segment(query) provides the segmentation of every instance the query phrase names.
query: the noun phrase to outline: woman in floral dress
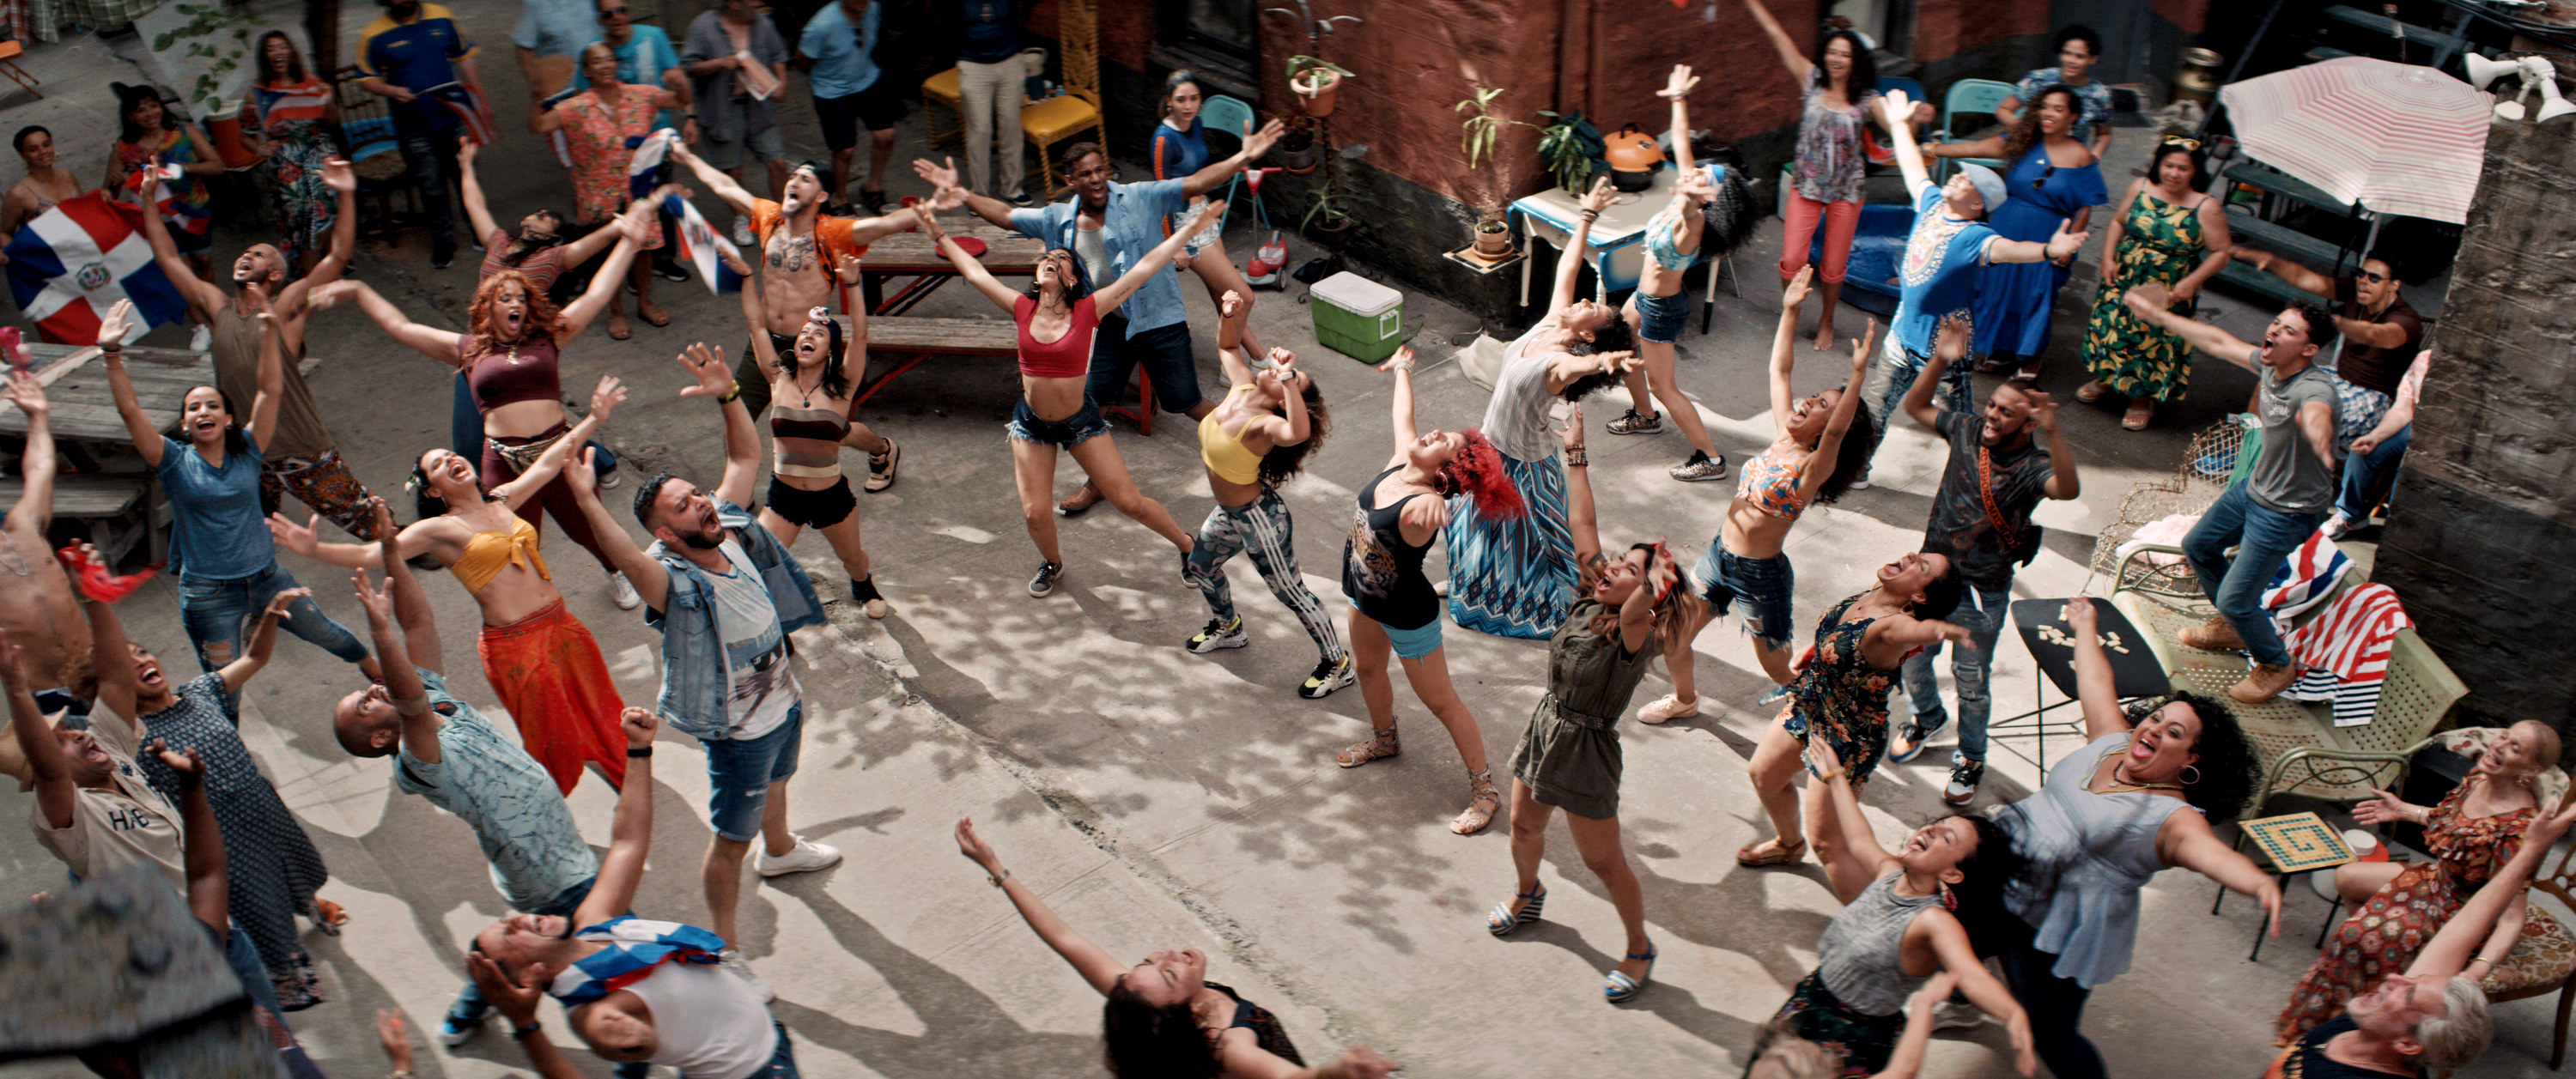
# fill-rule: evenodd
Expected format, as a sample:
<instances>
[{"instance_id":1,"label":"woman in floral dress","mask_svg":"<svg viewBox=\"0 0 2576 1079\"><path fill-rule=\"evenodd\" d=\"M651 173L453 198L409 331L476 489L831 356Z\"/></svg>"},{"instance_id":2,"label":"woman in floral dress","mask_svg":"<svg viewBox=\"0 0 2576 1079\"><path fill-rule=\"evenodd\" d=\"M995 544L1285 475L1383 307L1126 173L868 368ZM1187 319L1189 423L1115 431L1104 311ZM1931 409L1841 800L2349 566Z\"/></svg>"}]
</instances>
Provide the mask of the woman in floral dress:
<instances>
[{"instance_id":1,"label":"woman in floral dress","mask_svg":"<svg viewBox=\"0 0 2576 1079\"><path fill-rule=\"evenodd\" d=\"M2421 949L2518 850L2525 830L2538 813L2537 775L2558 761L2561 740L2549 725L2526 719L2490 741L2471 774L2434 807L2410 805L2383 791L2356 807L2355 818L2366 825L2404 820L2422 824L2431 862L2403 866L2386 862L2352 863L2337 870L2336 884L2355 907L2324 951L2301 979L2278 1020L2277 1044L2289 1045L2313 1028L2342 1014L2349 999L2371 991L2390 975L2405 973ZM2476 958L2462 974L2484 980L2511 949L2526 919L2526 899L2516 896Z\"/></svg>"},{"instance_id":2,"label":"woman in floral dress","mask_svg":"<svg viewBox=\"0 0 2576 1079\"><path fill-rule=\"evenodd\" d=\"M594 42L583 50L580 62L593 87L548 110L540 103L531 124L538 134L562 130L571 145L576 224L602 226L627 208L634 198L627 170L634 151L628 140L652 134L656 112L665 108L686 112L690 105L685 95L662 87L618 82L616 54L604 43ZM656 328L669 324L669 316L649 298L654 278L650 259L637 258L628 269L628 281L637 297L637 314ZM611 293L607 329L612 339L625 340L632 334L623 312L622 293ZM642 250L660 249L664 241L657 214L650 222Z\"/></svg>"},{"instance_id":3,"label":"woman in floral dress","mask_svg":"<svg viewBox=\"0 0 2576 1079\"><path fill-rule=\"evenodd\" d=\"M2091 404L2112 391L2131 398L2121 426L2132 431L2145 429L2158 402L2181 399L2188 384L2188 348L2180 337L2145 324L2126 309L2122 296L2133 286L2152 282L2170 285L2173 311L2189 316L2200 287L2226 264L2232 241L2221 202L2197 191L2202 169L2196 140L2169 138L2156 149L2146 175L2130 182L2105 230L2101 283L2080 350L2091 380L2077 390L2078 399Z\"/></svg>"},{"instance_id":4,"label":"woman in floral dress","mask_svg":"<svg viewBox=\"0 0 2576 1079\"><path fill-rule=\"evenodd\" d=\"M241 127L271 181L271 195L281 231L280 251L299 275L308 271L326 249L336 213L336 196L322 180L322 163L336 152L340 112L330 86L309 74L294 43L283 31L270 31L259 40L260 76L241 105Z\"/></svg>"}]
</instances>

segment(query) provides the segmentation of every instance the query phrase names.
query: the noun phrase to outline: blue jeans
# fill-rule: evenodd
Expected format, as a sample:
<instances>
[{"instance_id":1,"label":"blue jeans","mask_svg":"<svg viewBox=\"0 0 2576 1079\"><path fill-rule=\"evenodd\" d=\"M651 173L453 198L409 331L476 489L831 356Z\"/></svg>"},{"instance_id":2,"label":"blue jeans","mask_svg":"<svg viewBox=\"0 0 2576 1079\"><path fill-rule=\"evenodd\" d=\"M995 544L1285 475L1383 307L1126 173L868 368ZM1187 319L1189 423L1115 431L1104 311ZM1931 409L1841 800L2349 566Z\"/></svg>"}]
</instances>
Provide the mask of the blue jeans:
<instances>
[{"instance_id":1,"label":"blue jeans","mask_svg":"<svg viewBox=\"0 0 2576 1079\"><path fill-rule=\"evenodd\" d=\"M593 876L569 886L543 904L524 913L542 916L558 916L571 919L595 885L597 878ZM483 1021L491 1006L475 983L469 978L448 1012L448 1017L462 1026L469 1026Z\"/></svg>"},{"instance_id":2,"label":"blue jeans","mask_svg":"<svg viewBox=\"0 0 2576 1079\"><path fill-rule=\"evenodd\" d=\"M2384 477L2390 474L2402 460L2410 441L2410 426L2401 429L2367 454L2349 454L2342 472L2341 492L2335 509L2356 526L2366 521L2372 495Z\"/></svg>"},{"instance_id":3,"label":"blue jeans","mask_svg":"<svg viewBox=\"0 0 2576 1079\"><path fill-rule=\"evenodd\" d=\"M1965 760L1983 762L1987 751L1987 729L1991 711L1990 677L1994 652L2010 603L2009 587L1990 590L1970 584L1965 590L1960 605L1944 619L1968 630L1973 646L1953 655L1952 669L1959 716L1958 755ZM1949 719L1941 701L1934 664L1945 644L1937 642L1903 661L1902 680L1912 706L1917 732L1927 735L1945 726Z\"/></svg>"},{"instance_id":4,"label":"blue jeans","mask_svg":"<svg viewBox=\"0 0 2576 1079\"><path fill-rule=\"evenodd\" d=\"M1915 353L1894 342L1892 336L1879 361L1888 364L1888 386L1881 399L1871 404L1873 417L1879 421L1883 432L1887 429L1888 417L1894 413L1931 358L1926 354ZM1969 365L1964 360L1947 366L1943 376L1943 386L1950 394L1950 407L1958 409L1974 408L1976 399ZM1939 404L1939 390L1935 391L1935 404Z\"/></svg>"},{"instance_id":5,"label":"blue jeans","mask_svg":"<svg viewBox=\"0 0 2576 1079\"><path fill-rule=\"evenodd\" d=\"M182 621L203 671L214 672L242 653L246 622L263 610L279 592L299 586L296 580L272 560L268 568L247 577L232 579L181 578ZM350 630L327 617L309 596L292 602L280 627L348 662L357 663L367 658L368 649ZM220 645L221 659L209 653Z\"/></svg>"},{"instance_id":6,"label":"blue jeans","mask_svg":"<svg viewBox=\"0 0 2576 1079\"><path fill-rule=\"evenodd\" d=\"M788 717L774 730L753 739L702 740L710 782L709 822L719 836L735 842L748 842L760 836L768 788L791 777L797 769L801 745L801 702L792 706Z\"/></svg>"},{"instance_id":7,"label":"blue jeans","mask_svg":"<svg viewBox=\"0 0 2576 1079\"><path fill-rule=\"evenodd\" d=\"M2316 531L2325 516L2323 512L2287 513L2255 503L2242 482L2227 489L2202 515L2182 544L2185 555L2221 616L2236 630L2256 663L2279 666L2292 662L2268 615L2260 606L2260 594L2287 556ZM2225 554L2231 544L2238 548L2232 564Z\"/></svg>"},{"instance_id":8,"label":"blue jeans","mask_svg":"<svg viewBox=\"0 0 2576 1079\"><path fill-rule=\"evenodd\" d=\"M423 205L425 222L429 227L434 243L452 251L455 245L450 192L460 176L454 165L461 135L456 125L443 130L399 130L400 151Z\"/></svg>"},{"instance_id":9,"label":"blue jeans","mask_svg":"<svg viewBox=\"0 0 2576 1079\"><path fill-rule=\"evenodd\" d=\"M1087 376L1086 397L1104 410L1118 403L1131 372L1141 362L1154 393L1158 410L1184 414L1202 402L1187 322L1181 322L1129 335L1126 318L1114 313L1100 319Z\"/></svg>"},{"instance_id":10,"label":"blue jeans","mask_svg":"<svg viewBox=\"0 0 2576 1079\"><path fill-rule=\"evenodd\" d=\"M453 385L451 419L451 451L471 462L480 462L483 454L485 431L480 411L473 397L467 376L461 371L455 377ZM594 440L585 444L594 452L594 464L597 474L604 477L618 469L618 460L608 448Z\"/></svg>"}]
</instances>

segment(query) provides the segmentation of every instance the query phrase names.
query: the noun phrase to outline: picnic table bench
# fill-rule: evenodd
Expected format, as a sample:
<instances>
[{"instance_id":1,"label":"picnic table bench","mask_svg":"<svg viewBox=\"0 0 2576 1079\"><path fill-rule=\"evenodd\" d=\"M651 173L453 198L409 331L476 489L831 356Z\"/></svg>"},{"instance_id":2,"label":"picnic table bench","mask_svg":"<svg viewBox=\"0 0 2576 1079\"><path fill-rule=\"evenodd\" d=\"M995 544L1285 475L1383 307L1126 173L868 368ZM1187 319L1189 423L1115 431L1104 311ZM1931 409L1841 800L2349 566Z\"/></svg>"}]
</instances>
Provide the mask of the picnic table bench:
<instances>
[{"instance_id":1,"label":"picnic table bench","mask_svg":"<svg viewBox=\"0 0 2576 1079\"><path fill-rule=\"evenodd\" d=\"M27 346L36 376L46 384L50 428L62 467L54 485L53 518L84 523L92 541L111 564L120 564L137 549L155 563L165 556L169 508L133 448L129 433L114 405L107 375L95 348L33 342ZM128 347L123 353L127 375L146 414L164 420L164 431L177 426L181 402L189 389L215 381L211 356L182 350ZM26 416L13 407L0 406L0 434L23 437L27 431ZM0 485L0 499L13 504L24 486L14 480Z\"/></svg>"},{"instance_id":2,"label":"picnic table bench","mask_svg":"<svg viewBox=\"0 0 2576 1079\"><path fill-rule=\"evenodd\" d=\"M87 525L87 536L109 565L123 565L127 555L141 548L146 562L158 563L165 558L164 528L169 522L168 504L156 497L155 485L147 476L62 474L55 479L51 509L55 520L77 520ZM24 492L23 481L12 479L0 482L0 507L14 505Z\"/></svg>"},{"instance_id":3,"label":"picnic table bench","mask_svg":"<svg viewBox=\"0 0 2576 1079\"><path fill-rule=\"evenodd\" d=\"M923 233L908 230L873 242L862 260L861 296L866 310L877 315L901 315L957 274L954 267ZM977 219L949 233L954 238L979 241L984 249L977 259L995 276L1032 276L1045 247L1041 242ZM886 280L897 277L915 277L890 300L883 295ZM976 244L964 244L971 253Z\"/></svg>"},{"instance_id":4,"label":"picnic table bench","mask_svg":"<svg viewBox=\"0 0 2576 1079\"><path fill-rule=\"evenodd\" d=\"M882 387L934 355L1017 356L1018 327L1014 321L997 318L953 318L918 316L878 316L869 319L867 345L871 357L903 357L894 367L866 380L851 403L854 410ZM1101 411L1126 416L1149 436L1154 406L1151 385L1140 365L1136 381L1140 399L1138 406L1104 405Z\"/></svg>"}]
</instances>

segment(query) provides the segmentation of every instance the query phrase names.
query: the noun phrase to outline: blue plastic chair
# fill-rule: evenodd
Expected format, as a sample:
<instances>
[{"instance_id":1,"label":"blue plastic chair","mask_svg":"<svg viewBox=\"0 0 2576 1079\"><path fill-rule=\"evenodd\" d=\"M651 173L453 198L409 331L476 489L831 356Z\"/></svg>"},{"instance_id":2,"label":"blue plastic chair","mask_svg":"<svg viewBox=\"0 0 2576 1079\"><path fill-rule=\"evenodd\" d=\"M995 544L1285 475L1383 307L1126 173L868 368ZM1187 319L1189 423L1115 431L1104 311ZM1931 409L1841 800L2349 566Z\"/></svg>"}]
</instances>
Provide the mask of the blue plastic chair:
<instances>
[{"instance_id":1,"label":"blue plastic chair","mask_svg":"<svg viewBox=\"0 0 2576 1079\"><path fill-rule=\"evenodd\" d=\"M1943 141L1953 140L1962 129L1957 121L1961 116L1990 117L2003 101L2014 96L2016 88L2012 83L1982 79L1962 79L1950 85L1946 92L1940 130L1934 133L1936 139ZM2007 163L1999 159L1977 158L1942 159L1944 167L1933 177L1937 182L1947 175L1951 165L1967 163L1981 164L2001 171Z\"/></svg>"},{"instance_id":2,"label":"blue plastic chair","mask_svg":"<svg viewBox=\"0 0 2576 1079\"><path fill-rule=\"evenodd\" d=\"M1258 122L1252 107L1236 98L1220 94L1208 96L1203 102L1199 117L1204 133L1220 133L1236 140L1238 144L1246 127ZM1243 176L1240 172L1230 178L1220 197L1220 203L1230 208ZM1255 208L1258 227L1265 230L1269 228L1266 211L1256 192L1250 199Z\"/></svg>"}]
</instances>

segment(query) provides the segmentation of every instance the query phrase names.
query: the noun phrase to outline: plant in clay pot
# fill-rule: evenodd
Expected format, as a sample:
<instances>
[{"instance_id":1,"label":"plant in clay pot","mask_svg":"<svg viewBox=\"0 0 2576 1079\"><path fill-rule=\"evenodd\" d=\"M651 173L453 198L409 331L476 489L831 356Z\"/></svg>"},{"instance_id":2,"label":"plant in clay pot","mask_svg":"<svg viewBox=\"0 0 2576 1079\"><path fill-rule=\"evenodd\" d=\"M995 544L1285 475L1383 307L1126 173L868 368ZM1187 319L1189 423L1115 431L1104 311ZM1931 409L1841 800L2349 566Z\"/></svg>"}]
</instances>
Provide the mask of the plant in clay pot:
<instances>
[{"instance_id":1,"label":"plant in clay pot","mask_svg":"<svg viewBox=\"0 0 2576 1079\"><path fill-rule=\"evenodd\" d=\"M1310 121L1301 118L1291 126L1275 145L1273 153L1282 169L1291 175L1306 175L1314 171L1321 158L1322 149L1318 144Z\"/></svg>"},{"instance_id":2,"label":"plant in clay pot","mask_svg":"<svg viewBox=\"0 0 2576 1079\"><path fill-rule=\"evenodd\" d=\"M1301 54L1290 58L1286 64L1290 90L1303 99L1307 116L1319 118L1329 116L1334 109L1340 81L1357 77L1352 72L1319 58Z\"/></svg>"}]
</instances>

